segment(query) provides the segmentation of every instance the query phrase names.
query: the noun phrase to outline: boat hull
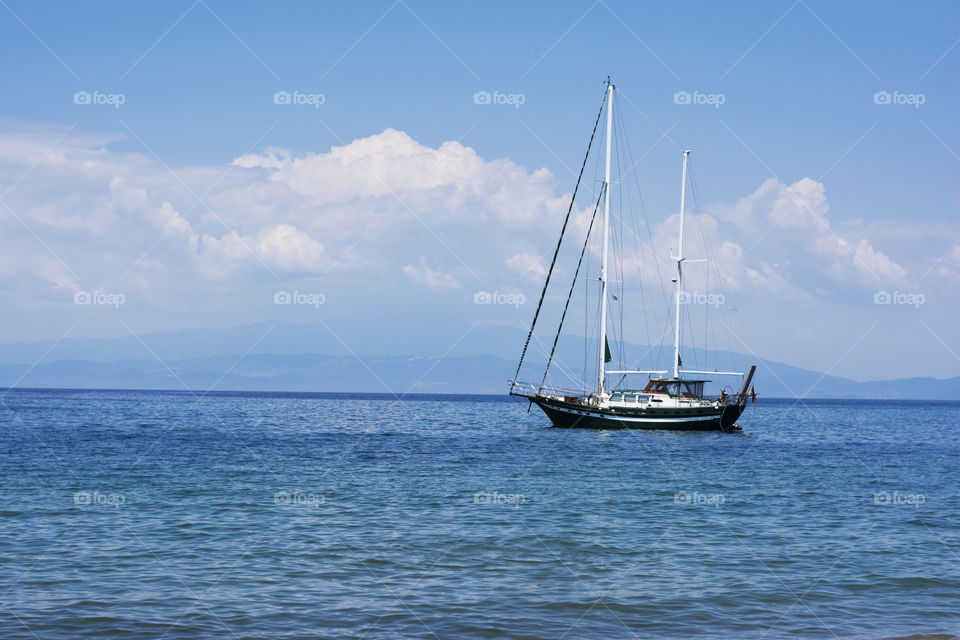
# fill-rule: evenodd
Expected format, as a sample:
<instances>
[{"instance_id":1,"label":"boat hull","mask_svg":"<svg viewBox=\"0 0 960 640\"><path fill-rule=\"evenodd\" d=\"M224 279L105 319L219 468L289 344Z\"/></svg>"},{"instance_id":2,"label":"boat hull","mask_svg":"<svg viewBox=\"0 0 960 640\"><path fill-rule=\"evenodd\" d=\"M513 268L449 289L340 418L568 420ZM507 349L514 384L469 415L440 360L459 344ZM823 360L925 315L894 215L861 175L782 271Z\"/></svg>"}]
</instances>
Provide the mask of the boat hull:
<instances>
[{"instance_id":1,"label":"boat hull","mask_svg":"<svg viewBox=\"0 0 960 640\"><path fill-rule=\"evenodd\" d=\"M743 404L733 404L685 409L601 409L549 398L533 397L529 399L542 409L555 427L570 428L613 429L642 429L698 431L726 431L738 429L735 424L745 408Z\"/></svg>"}]
</instances>

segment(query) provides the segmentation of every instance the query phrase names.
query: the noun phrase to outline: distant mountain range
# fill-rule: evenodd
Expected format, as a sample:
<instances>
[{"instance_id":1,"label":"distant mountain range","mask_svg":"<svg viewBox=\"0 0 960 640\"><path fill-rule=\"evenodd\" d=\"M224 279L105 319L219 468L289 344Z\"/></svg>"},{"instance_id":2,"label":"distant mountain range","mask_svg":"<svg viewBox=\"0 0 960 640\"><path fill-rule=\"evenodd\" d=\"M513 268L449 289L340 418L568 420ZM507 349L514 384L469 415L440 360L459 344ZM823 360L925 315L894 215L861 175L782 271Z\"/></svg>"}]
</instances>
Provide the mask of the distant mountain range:
<instances>
[{"instance_id":1,"label":"distant mountain range","mask_svg":"<svg viewBox=\"0 0 960 640\"><path fill-rule=\"evenodd\" d=\"M0 344L0 387L227 390L422 393L504 393L516 367L516 358L526 333L513 327L474 327L450 347L431 345L427 355L368 355L373 348L388 353L389 335L362 341L364 353L356 354L322 324L261 323L221 330L188 330L109 339L67 338L58 343ZM699 367L744 370L757 363L756 388L761 397L960 400L960 377L948 379L920 378L860 382L725 351L698 351ZM573 371L583 372L584 353L594 353L594 346L575 336L562 336L553 383L564 386L577 385ZM632 367L656 367L652 354L663 356L662 349L628 344L620 346L622 359ZM533 345L521 379L539 382L545 360L540 345ZM734 377L724 382L732 387L738 383Z\"/></svg>"}]
</instances>

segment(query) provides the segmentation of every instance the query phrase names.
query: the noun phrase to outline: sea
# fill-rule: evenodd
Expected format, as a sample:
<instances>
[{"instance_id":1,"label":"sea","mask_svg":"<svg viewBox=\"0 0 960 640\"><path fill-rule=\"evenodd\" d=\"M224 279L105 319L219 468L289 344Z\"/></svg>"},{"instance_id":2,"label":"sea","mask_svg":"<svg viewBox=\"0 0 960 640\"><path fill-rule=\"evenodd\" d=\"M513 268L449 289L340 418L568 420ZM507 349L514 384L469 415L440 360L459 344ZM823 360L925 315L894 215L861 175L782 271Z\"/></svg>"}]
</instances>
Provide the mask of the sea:
<instances>
[{"instance_id":1,"label":"sea","mask_svg":"<svg viewBox=\"0 0 960 640\"><path fill-rule=\"evenodd\" d=\"M960 402L934 402L763 399L746 408L738 434L553 429L539 409L505 396L325 394L15 389L0 393L0 638L88 638L517 638L958 638L960 626Z\"/></svg>"}]
</instances>

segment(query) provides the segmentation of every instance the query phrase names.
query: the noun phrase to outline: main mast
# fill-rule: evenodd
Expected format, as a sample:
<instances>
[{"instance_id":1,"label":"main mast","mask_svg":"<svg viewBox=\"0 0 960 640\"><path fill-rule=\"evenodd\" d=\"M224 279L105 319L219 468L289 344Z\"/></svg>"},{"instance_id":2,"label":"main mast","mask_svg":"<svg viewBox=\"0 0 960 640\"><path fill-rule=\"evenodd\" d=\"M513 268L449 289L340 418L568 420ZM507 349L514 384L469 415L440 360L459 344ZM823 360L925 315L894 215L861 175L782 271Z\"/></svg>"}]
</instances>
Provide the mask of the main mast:
<instances>
[{"instance_id":1,"label":"main mast","mask_svg":"<svg viewBox=\"0 0 960 640\"><path fill-rule=\"evenodd\" d=\"M688 157L692 150L683 150L683 163L680 208L680 225L678 254L676 258L677 268L675 295L675 337L673 367L673 378L678 380L680 371L680 357L679 353L680 341L680 310L682 290L682 264L684 260L683 255L683 242L686 188L687 168Z\"/></svg>"},{"instance_id":2,"label":"main mast","mask_svg":"<svg viewBox=\"0 0 960 640\"><path fill-rule=\"evenodd\" d=\"M598 395L602 397L605 393L606 335L607 307L607 272L608 258L611 175L611 148L613 103L614 85L608 80L608 96L606 134L605 198L604 203L603 236L602 256L600 280L600 295L601 305L600 324L598 382Z\"/></svg>"}]
</instances>

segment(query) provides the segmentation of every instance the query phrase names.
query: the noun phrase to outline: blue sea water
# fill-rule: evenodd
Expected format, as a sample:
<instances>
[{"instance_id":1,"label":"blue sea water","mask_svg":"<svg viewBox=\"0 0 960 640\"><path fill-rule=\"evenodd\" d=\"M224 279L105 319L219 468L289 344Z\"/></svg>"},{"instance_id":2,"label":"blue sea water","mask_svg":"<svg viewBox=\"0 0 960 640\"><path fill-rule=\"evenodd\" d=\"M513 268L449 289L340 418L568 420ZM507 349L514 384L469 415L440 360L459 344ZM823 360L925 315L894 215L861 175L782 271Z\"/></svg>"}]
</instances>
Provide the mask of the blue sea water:
<instances>
[{"instance_id":1,"label":"blue sea water","mask_svg":"<svg viewBox=\"0 0 960 640\"><path fill-rule=\"evenodd\" d=\"M539 410L505 398L361 395L12 390L0 402L0 633L4 638L714 638L955 638L960 626L960 403L762 400L743 415L739 434L551 429Z\"/></svg>"}]
</instances>

